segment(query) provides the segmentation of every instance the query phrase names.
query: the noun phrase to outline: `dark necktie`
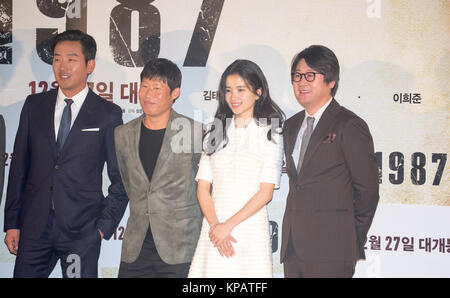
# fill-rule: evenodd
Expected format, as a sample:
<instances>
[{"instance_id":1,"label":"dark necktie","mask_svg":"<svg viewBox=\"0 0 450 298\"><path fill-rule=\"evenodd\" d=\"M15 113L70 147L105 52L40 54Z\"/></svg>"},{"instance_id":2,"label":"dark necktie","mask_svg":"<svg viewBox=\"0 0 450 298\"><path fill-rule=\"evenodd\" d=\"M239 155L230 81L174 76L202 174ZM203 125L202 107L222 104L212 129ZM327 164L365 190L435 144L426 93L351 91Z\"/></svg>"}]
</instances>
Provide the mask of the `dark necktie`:
<instances>
[{"instance_id":1,"label":"dark necktie","mask_svg":"<svg viewBox=\"0 0 450 298\"><path fill-rule=\"evenodd\" d=\"M301 145L299 158L297 168L297 173L300 173L300 171L303 161L306 150L311 136L313 131L313 126L315 119L314 117L307 117L307 127L302 137L302 141Z\"/></svg>"},{"instance_id":2,"label":"dark necktie","mask_svg":"<svg viewBox=\"0 0 450 298\"><path fill-rule=\"evenodd\" d=\"M71 105L73 101L74 100L65 98L67 99L63 100L67 103L63 111L59 128L57 139L57 149L59 153L63 147L65 141L70 131L71 121Z\"/></svg>"}]
</instances>

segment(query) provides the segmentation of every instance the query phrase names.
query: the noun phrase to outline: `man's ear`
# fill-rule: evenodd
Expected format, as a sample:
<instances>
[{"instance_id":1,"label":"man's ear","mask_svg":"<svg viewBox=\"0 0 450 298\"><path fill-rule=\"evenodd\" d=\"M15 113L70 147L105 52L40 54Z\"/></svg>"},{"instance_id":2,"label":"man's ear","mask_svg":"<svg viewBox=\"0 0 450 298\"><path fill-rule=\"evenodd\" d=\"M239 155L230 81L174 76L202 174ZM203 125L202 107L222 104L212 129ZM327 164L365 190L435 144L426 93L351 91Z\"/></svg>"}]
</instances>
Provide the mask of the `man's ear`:
<instances>
[{"instance_id":1,"label":"man's ear","mask_svg":"<svg viewBox=\"0 0 450 298\"><path fill-rule=\"evenodd\" d=\"M88 74L90 74L94 71L95 67L95 61L96 60L92 59L88 61L87 64L87 70Z\"/></svg>"},{"instance_id":2,"label":"man's ear","mask_svg":"<svg viewBox=\"0 0 450 298\"><path fill-rule=\"evenodd\" d=\"M331 90L332 89L335 87L336 82L334 81L330 81L332 82L328 83L328 88L329 86Z\"/></svg>"},{"instance_id":3,"label":"man's ear","mask_svg":"<svg viewBox=\"0 0 450 298\"><path fill-rule=\"evenodd\" d=\"M173 101L179 97L180 96L180 92L181 92L180 88L176 88L172 90L171 93L171 97L172 101Z\"/></svg>"}]
</instances>

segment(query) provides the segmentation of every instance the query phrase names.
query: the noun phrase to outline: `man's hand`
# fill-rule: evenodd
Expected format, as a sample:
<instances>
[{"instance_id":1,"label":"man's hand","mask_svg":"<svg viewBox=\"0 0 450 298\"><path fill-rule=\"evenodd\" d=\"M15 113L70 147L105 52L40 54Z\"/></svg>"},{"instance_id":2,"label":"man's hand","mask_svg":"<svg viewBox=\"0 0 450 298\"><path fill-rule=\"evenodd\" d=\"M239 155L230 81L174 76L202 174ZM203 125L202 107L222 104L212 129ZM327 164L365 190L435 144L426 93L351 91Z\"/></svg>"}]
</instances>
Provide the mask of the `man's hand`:
<instances>
[{"instance_id":1,"label":"man's hand","mask_svg":"<svg viewBox=\"0 0 450 298\"><path fill-rule=\"evenodd\" d=\"M4 241L9 250L11 254L17 255L19 241L20 235L20 230L18 229L9 229L6 231L6 235Z\"/></svg>"},{"instance_id":2,"label":"man's hand","mask_svg":"<svg viewBox=\"0 0 450 298\"><path fill-rule=\"evenodd\" d=\"M104 236L104 235L101 230L98 230L100 234L101 238L102 241Z\"/></svg>"}]
</instances>

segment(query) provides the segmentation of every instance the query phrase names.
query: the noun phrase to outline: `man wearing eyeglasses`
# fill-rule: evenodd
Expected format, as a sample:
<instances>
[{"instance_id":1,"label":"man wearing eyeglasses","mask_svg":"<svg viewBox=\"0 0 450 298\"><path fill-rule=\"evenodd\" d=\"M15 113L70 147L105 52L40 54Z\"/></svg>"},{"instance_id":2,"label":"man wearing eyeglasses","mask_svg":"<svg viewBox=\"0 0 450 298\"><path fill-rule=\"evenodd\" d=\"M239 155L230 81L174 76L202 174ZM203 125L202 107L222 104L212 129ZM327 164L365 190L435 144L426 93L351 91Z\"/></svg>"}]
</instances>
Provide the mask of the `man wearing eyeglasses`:
<instances>
[{"instance_id":1,"label":"man wearing eyeglasses","mask_svg":"<svg viewBox=\"0 0 450 298\"><path fill-rule=\"evenodd\" d=\"M303 50L294 58L291 69L291 80L296 100L305 108L285 122L284 135L287 173L289 177L289 188L282 230L281 261L284 265L284 277L353 277L357 260L365 259L364 244L379 200L378 169L375 157L373 141L367 124L358 116L342 106L334 99L339 84L339 63L334 53L324 46L314 45Z\"/></svg>"}]
</instances>

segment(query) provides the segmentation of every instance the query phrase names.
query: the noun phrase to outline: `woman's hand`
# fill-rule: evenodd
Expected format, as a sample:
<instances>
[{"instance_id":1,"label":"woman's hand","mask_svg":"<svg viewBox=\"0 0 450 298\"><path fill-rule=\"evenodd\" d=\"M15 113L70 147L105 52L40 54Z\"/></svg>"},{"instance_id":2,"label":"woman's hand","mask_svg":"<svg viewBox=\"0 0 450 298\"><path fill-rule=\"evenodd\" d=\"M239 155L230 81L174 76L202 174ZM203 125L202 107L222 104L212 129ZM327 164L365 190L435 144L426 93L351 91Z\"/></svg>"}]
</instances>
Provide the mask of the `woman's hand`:
<instances>
[{"instance_id":1,"label":"woman's hand","mask_svg":"<svg viewBox=\"0 0 450 298\"><path fill-rule=\"evenodd\" d=\"M235 253L234 249L231 243L231 241L236 242L238 242L231 236L227 237L223 242L222 240L222 243L217 246L217 248L219 252L222 257L224 256L228 258L231 257L232 257L236 254Z\"/></svg>"},{"instance_id":2,"label":"woman's hand","mask_svg":"<svg viewBox=\"0 0 450 298\"><path fill-rule=\"evenodd\" d=\"M217 247L221 256L232 257L235 253L231 242L238 242L231 236L232 226L226 222L224 223L219 223L212 225L209 232L209 236L212 243L215 247Z\"/></svg>"},{"instance_id":3,"label":"woman's hand","mask_svg":"<svg viewBox=\"0 0 450 298\"><path fill-rule=\"evenodd\" d=\"M218 246L224 240L229 236L231 236L232 227L228 224L226 222L224 223L218 223L214 225L210 228L209 235L209 237L212 243L216 246Z\"/></svg>"}]
</instances>

